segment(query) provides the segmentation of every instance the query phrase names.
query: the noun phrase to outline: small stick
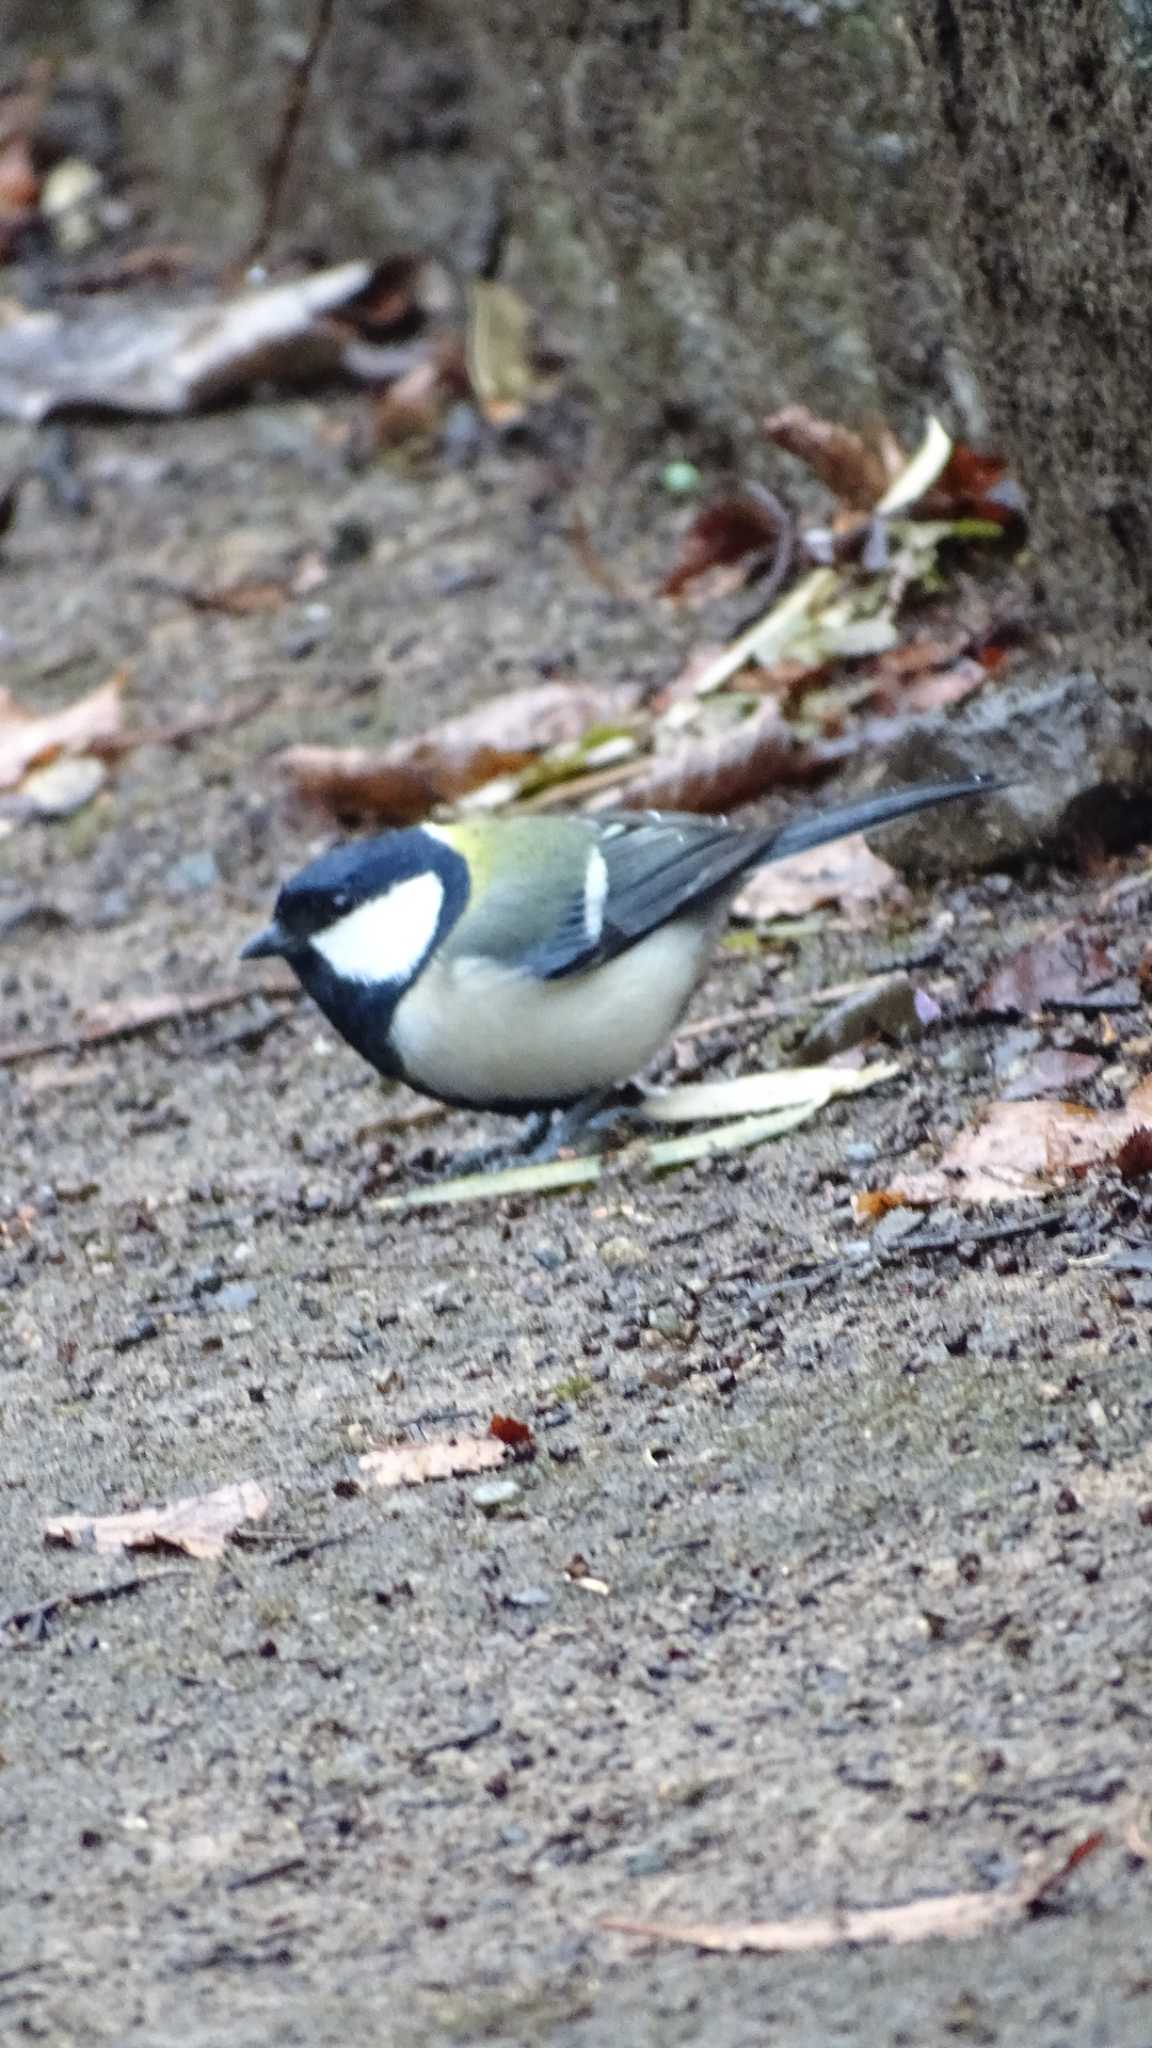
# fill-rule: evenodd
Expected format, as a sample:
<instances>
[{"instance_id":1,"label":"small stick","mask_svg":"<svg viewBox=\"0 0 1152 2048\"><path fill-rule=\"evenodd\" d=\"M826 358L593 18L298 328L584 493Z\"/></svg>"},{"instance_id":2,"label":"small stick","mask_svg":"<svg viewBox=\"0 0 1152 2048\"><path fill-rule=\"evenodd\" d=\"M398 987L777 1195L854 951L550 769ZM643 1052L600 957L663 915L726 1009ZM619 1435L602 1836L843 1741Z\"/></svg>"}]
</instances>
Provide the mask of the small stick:
<instances>
[{"instance_id":1,"label":"small stick","mask_svg":"<svg viewBox=\"0 0 1152 2048\"><path fill-rule=\"evenodd\" d=\"M290 75L276 143L265 176L261 212L256 231L241 266L244 272L251 270L264 256L276 224L286 179L317 61L330 32L338 0L318 0L316 16L308 45Z\"/></svg>"}]
</instances>

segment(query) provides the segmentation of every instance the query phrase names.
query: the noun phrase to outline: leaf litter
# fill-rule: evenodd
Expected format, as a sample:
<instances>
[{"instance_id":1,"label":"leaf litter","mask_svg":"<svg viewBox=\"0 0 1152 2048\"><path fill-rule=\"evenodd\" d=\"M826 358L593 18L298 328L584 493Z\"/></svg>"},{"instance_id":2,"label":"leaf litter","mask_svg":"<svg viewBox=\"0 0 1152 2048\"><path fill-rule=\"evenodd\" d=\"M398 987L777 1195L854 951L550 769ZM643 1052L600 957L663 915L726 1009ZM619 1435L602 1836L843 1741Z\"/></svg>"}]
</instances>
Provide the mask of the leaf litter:
<instances>
[{"instance_id":1,"label":"leaf litter","mask_svg":"<svg viewBox=\"0 0 1152 2048\"><path fill-rule=\"evenodd\" d=\"M166 1506L150 1507L114 1515L70 1514L53 1518L44 1524L43 1536L47 1543L103 1553L127 1549L157 1548L179 1551L198 1559L210 1560L222 1557L227 1541L244 1522L262 1519L271 1504L269 1494L254 1480L234 1482L205 1495L186 1497Z\"/></svg>"},{"instance_id":2,"label":"leaf litter","mask_svg":"<svg viewBox=\"0 0 1152 2048\"><path fill-rule=\"evenodd\" d=\"M709 1122L713 1127L668 1139L640 1139L628 1144L620 1159L655 1173L678 1168L715 1154L737 1151L785 1135L809 1121L834 1098L860 1093L895 1077L900 1067L891 1061L854 1069L828 1066L789 1069L670 1089L650 1096L638 1113L654 1123ZM377 1201L374 1206L381 1213L493 1199L511 1195L554 1192L598 1183L605 1169L598 1154L536 1162L459 1176Z\"/></svg>"},{"instance_id":3,"label":"leaf litter","mask_svg":"<svg viewBox=\"0 0 1152 2048\"><path fill-rule=\"evenodd\" d=\"M941 1202L977 1204L1043 1198L1090 1171L1113 1164L1127 1140L1152 1125L1152 1080L1152 1076L1138 1083L1119 1110L1101 1110L1062 1100L1001 1100L993 1104L979 1125L964 1131L947 1147L937 1166L900 1175L872 1197L893 1206L929 1207Z\"/></svg>"},{"instance_id":4,"label":"leaf litter","mask_svg":"<svg viewBox=\"0 0 1152 2048\"><path fill-rule=\"evenodd\" d=\"M840 1910L773 1921L735 1923L647 1921L609 1915L598 1922L602 1929L657 1940L666 1940L721 1954L759 1953L766 1954L808 1953L873 1943L902 1946L933 1939L964 1940L1030 1918L1048 1902L1076 1868L1098 1850L1107 1838L1099 1831L1081 1840L1058 1864L1032 1871L1015 1885L987 1891L941 1894L898 1905Z\"/></svg>"}]
</instances>

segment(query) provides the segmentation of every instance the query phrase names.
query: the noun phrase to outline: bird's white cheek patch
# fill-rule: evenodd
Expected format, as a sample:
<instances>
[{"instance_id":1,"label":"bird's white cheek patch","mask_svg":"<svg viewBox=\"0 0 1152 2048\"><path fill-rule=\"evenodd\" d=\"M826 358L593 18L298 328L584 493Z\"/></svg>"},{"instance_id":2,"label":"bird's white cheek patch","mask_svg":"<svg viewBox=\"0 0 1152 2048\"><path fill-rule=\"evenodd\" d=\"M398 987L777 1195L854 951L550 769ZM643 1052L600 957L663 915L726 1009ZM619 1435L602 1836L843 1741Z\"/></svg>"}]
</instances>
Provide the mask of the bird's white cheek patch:
<instances>
[{"instance_id":1,"label":"bird's white cheek patch","mask_svg":"<svg viewBox=\"0 0 1152 2048\"><path fill-rule=\"evenodd\" d=\"M443 902L443 883L431 871L399 882L384 894L366 902L312 938L311 943L339 976L365 983L405 981L420 964L436 933Z\"/></svg>"}]
</instances>

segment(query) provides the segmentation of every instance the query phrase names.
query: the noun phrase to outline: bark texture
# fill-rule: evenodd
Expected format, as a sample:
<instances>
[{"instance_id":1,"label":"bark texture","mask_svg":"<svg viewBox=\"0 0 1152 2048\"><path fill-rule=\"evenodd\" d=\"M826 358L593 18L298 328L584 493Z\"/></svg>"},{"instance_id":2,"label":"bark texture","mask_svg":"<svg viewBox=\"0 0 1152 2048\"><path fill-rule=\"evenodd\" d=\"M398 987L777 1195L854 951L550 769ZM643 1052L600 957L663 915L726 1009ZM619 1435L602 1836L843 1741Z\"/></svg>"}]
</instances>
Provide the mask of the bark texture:
<instances>
[{"instance_id":1,"label":"bark texture","mask_svg":"<svg viewBox=\"0 0 1152 2048\"><path fill-rule=\"evenodd\" d=\"M513 190L537 278L543 267L618 435L628 443L690 415L749 453L763 412L791 399L857 418L886 406L916 431L926 403L972 398L971 381L952 357L948 270L930 252L917 120L908 100L909 47L895 0L485 0L469 13L487 107L520 173Z\"/></svg>"},{"instance_id":2,"label":"bark texture","mask_svg":"<svg viewBox=\"0 0 1152 2048\"><path fill-rule=\"evenodd\" d=\"M926 115L934 131L938 237L962 275L971 343L994 424L1028 490L1055 623L1101 647L1152 627L1152 350L1148 345L1152 234L1152 6L1133 0L912 0L911 17L924 66Z\"/></svg>"}]
</instances>

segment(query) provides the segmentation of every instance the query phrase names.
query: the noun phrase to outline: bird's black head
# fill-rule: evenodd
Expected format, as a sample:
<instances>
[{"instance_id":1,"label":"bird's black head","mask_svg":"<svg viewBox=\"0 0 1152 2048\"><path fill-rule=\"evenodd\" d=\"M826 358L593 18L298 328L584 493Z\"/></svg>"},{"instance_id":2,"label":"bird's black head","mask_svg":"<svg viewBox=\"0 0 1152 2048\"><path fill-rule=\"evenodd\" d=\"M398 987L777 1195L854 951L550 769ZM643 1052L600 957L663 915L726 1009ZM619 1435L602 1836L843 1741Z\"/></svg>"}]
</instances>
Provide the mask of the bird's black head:
<instances>
[{"instance_id":1,"label":"bird's black head","mask_svg":"<svg viewBox=\"0 0 1152 2048\"><path fill-rule=\"evenodd\" d=\"M396 1003L461 914L469 893L468 870L459 853L434 829L412 828L330 849L285 883L279 892L273 923L243 946L241 958L282 955L340 1032L372 1063L389 1070L382 1048Z\"/></svg>"}]
</instances>

